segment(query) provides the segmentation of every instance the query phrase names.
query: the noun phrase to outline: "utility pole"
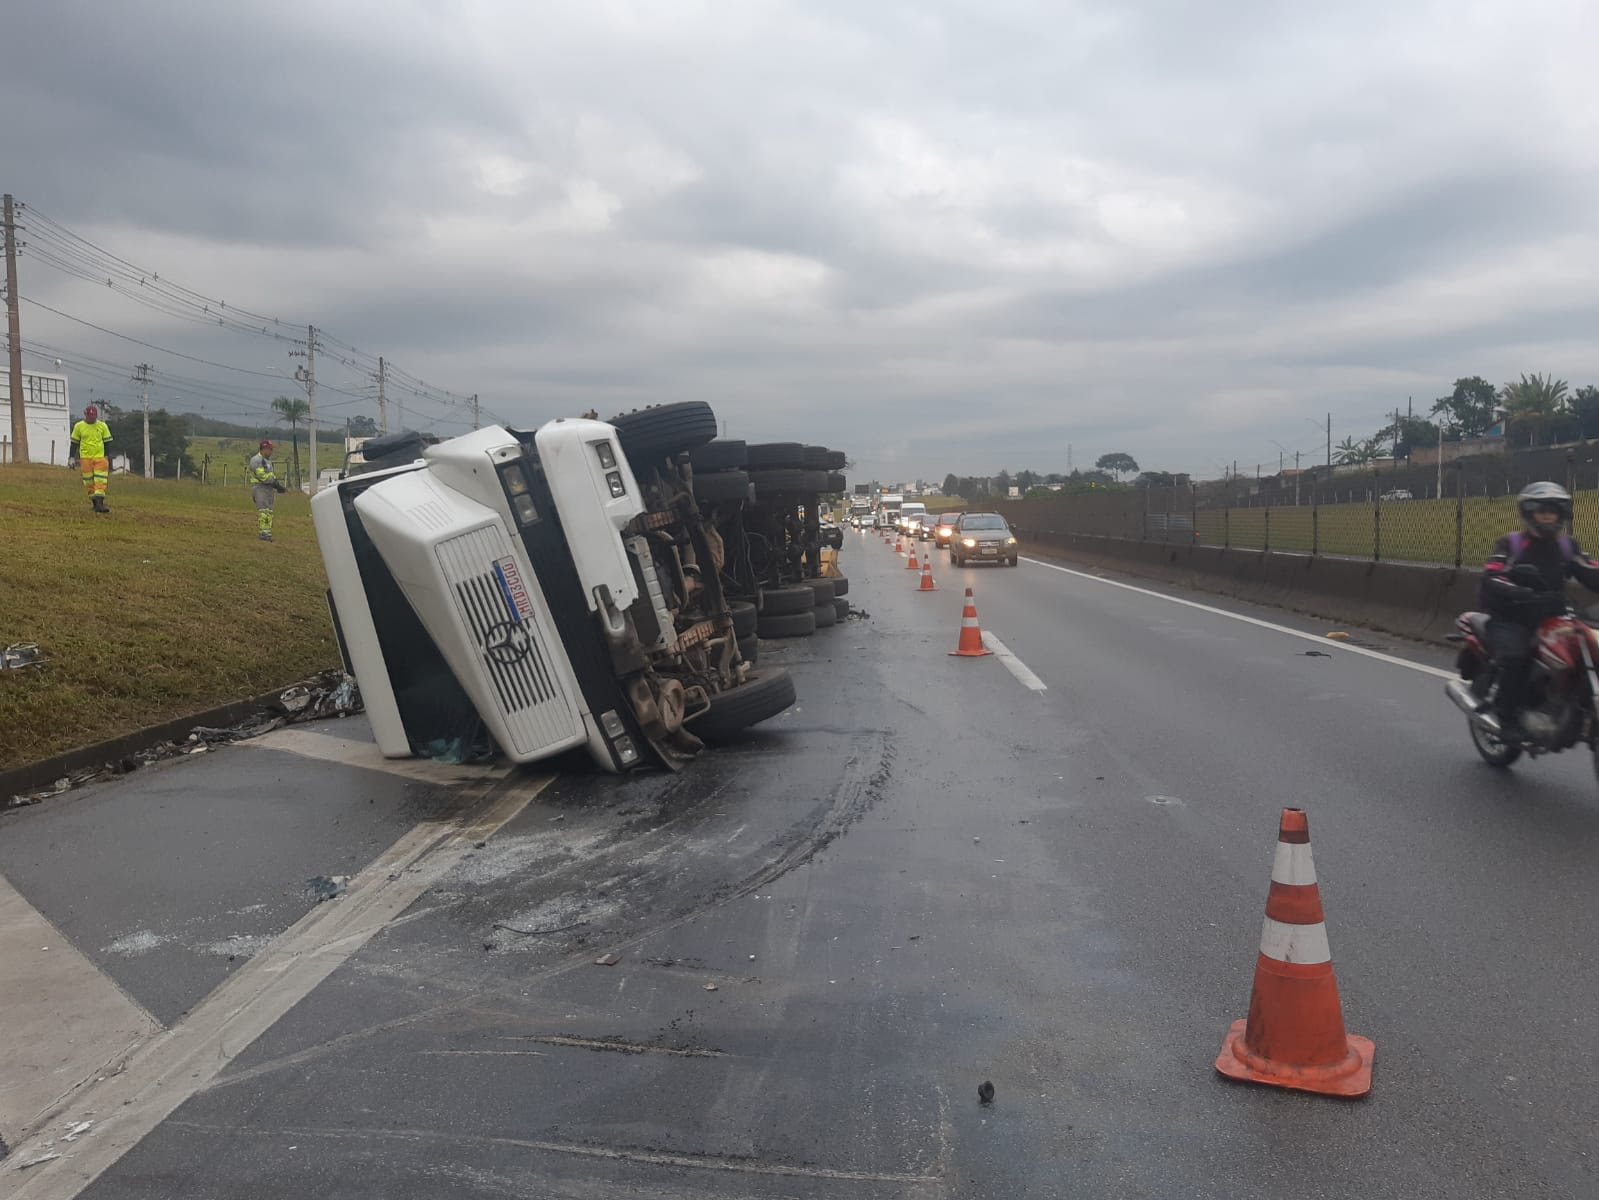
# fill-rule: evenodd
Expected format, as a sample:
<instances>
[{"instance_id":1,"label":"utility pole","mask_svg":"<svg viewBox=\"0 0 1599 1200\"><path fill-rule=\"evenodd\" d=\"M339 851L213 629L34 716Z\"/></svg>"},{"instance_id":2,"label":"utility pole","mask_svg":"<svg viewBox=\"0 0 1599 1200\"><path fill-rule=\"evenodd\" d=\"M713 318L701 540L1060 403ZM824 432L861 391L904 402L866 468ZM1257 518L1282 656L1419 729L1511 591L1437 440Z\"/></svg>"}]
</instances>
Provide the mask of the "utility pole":
<instances>
[{"instance_id":1,"label":"utility pole","mask_svg":"<svg viewBox=\"0 0 1599 1200\"><path fill-rule=\"evenodd\" d=\"M149 392L151 380L150 373L152 369L150 365L142 363L137 365L134 380L140 384L143 416L143 474L146 479L154 479L153 459L151 448L149 416Z\"/></svg>"},{"instance_id":2,"label":"utility pole","mask_svg":"<svg viewBox=\"0 0 1599 1200\"><path fill-rule=\"evenodd\" d=\"M472 426L473 430L477 430L480 426L480 413L479 398L477 394L473 394L470 399L472 408Z\"/></svg>"},{"instance_id":3,"label":"utility pole","mask_svg":"<svg viewBox=\"0 0 1599 1200\"><path fill-rule=\"evenodd\" d=\"M379 411L379 427L381 435L388 433L385 387L386 368L384 358L380 356L378 360L378 369L376 374L377 392Z\"/></svg>"},{"instance_id":4,"label":"utility pole","mask_svg":"<svg viewBox=\"0 0 1599 1200\"><path fill-rule=\"evenodd\" d=\"M308 335L303 355L307 364L296 369L295 378L305 386L308 401L309 455L310 491L314 496L318 485L317 462L317 431L315 397L315 356L317 345L317 332L314 325L308 325ZM302 356L302 352L291 351L291 356Z\"/></svg>"},{"instance_id":5,"label":"utility pole","mask_svg":"<svg viewBox=\"0 0 1599 1200\"><path fill-rule=\"evenodd\" d=\"M8 370L12 449L11 460L14 464L30 462L28 451L25 398L22 379L20 325L16 257L16 245L13 196L7 192L3 198L4 238L6 278L6 297L9 359Z\"/></svg>"},{"instance_id":6,"label":"utility pole","mask_svg":"<svg viewBox=\"0 0 1599 1200\"><path fill-rule=\"evenodd\" d=\"M1332 433L1331 416L1329 412L1327 416L1327 431L1326 435L1327 445L1327 463L1330 475L1332 464Z\"/></svg>"},{"instance_id":7,"label":"utility pole","mask_svg":"<svg viewBox=\"0 0 1599 1200\"><path fill-rule=\"evenodd\" d=\"M1300 484L1301 480L1300 471L1300 462L1301 452L1297 451L1295 453L1296 464L1295 487L1295 506L1298 507L1300 503Z\"/></svg>"}]
</instances>

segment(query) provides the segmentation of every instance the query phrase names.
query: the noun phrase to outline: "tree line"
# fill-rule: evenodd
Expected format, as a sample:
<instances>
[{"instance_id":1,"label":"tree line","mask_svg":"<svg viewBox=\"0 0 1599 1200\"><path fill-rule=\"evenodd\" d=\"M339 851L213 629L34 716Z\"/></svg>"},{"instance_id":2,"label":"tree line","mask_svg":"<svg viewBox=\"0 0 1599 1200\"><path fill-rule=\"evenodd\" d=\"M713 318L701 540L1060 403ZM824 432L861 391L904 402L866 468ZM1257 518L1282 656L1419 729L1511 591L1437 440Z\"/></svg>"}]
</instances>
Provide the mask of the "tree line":
<instances>
[{"instance_id":1,"label":"tree line","mask_svg":"<svg viewBox=\"0 0 1599 1200\"><path fill-rule=\"evenodd\" d=\"M1018 487L1024 499L1046 499L1066 495L1155 487L1174 487L1180 482L1180 477L1172 473L1160 471L1142 471L1133 456L1124 452L1112 452L1100 456L1092 470L1074 469L1068 472L1041 473L1024 469L1013 473L1003 470L992 476L968 477L950 473L945 476L941 486L941 494L977 503L1010 499L1010 487Z\"/></svg>"},{"instance_id":2,"label":"tree line","mask_svg":"<svg viewBox=\"0 0 1599 1200\"><path fill-rule=\"evenodd\" d=\"M1414 447L1485 436L1498 428L1513 448L1526 448L1599 437L1599 388L1589 384L1573 390L1566 380L1535 373L1497 387L1481 376L1457 378L1450 394L1436 399L1430 410L1431 419L1402 415L1367 438L1347 437L1332 449L1334 463L1353 464L1369 462L1390 452L1396 459L1409 457Z\"/></svg>"}]
</instances>

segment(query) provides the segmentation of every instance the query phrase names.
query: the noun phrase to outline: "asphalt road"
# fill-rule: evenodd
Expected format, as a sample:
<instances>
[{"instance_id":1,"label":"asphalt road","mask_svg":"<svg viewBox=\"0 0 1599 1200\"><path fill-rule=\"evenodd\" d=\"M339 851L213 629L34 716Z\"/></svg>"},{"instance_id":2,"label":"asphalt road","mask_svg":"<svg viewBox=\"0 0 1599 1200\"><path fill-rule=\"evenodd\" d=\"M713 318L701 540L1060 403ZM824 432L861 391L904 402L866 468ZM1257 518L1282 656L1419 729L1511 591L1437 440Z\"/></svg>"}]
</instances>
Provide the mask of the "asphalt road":
<instances>
[{"instance_id":1,"label":"asphalt road","mask_svg":"<svg viewBox=\"0 0 1599 1200\"><path fill-rule=\"evenodd\" d=\"M798 708L680 774L617 782L575 764L441 877L81 1193L89 1197L1045 1197L1591 1197L1599 1193L1599 1039L1590 1016L1599 970L1588 936L1598 917L1599 788L1587 757L1567 754L1497 773L1479 763L1434 673L1448 656L1415 649L1390 662L1035 563L954 571L940 555L932 594L874 537L850 534L844 557L860 619L801 641L762 644L763 661L788 664L801 690ZM1306 808L1348 1028L1377 1043L1373 1094L1355 1103L1227 1083L1211 1067L1229 1022L1245 1016L1280 807ZM952 659L965 584L976 587L980 619L1045 689L1026 686L1000 658ZM200 999L84 946L165 1015ZM278 874L303 880L369 838L312 825L323 844ZM67 902L42 881L11 878L47 916ZM1327 626L1231 606L1317 635ZM78 914L101 940L117 930L103 915ZM431 811L444 801L424 790L409 801Z\"/></svg>"}]
</instances>

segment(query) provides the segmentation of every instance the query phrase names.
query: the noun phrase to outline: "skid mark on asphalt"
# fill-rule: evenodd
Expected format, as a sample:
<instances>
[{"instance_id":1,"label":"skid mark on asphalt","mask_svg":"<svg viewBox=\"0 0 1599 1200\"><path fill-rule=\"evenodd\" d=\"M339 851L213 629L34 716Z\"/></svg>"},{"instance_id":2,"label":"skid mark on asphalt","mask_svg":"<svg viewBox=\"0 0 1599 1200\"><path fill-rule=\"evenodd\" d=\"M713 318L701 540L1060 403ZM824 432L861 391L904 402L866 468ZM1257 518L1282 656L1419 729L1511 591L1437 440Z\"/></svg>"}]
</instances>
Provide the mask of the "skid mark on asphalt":
<instances>
[{"instance_id":1,"label":"skid mark on asphalt","mask_svg":"<svg viewBox=\"0 0 1599 1200\"><path fill-rule=\"evenodd\" d=\"M1455 679L1456 673L1347 643L1330 640L1326 637L1212 606L1024 556L1021 561L1065 574L1150 597L1315 643L1324 648L1361 656L1443 679Z\"/></svg>"},{"instance_id":2,"label":"skid mark on asphalt","mask_svg":"<svg viewBox=\"0 0 1599 1200\"><path fill-rule=\"evenodd\" d=\"M896 746L887 736L863 737L845 764L843 776L827 809L785 852L745 877L716 890L708 900L605 943L613 953L635 949L657 936L700 919L703 915L761 890L810 861L866 814L882 797L893 775ZM590 966L596 948L586 946L565 954L559 961L531 970L498 987L472 988L417 1012L355 1029L292 1053L207 1082L205 1091L231 1088L269 1074L295 1069L341 1052L362 1041L445 1017L479 1009L486 1003L521 996L532 986ZM641 849L633 842L622 843L618 850L634 860L663 853L665 848Z\"/></svg>"},{"instance_id":3,"label":"skid mark on asphalt","mask_svg":"<svg viewBox=\"0 0 1599 1200\"><path fill-rule=\"evenodd\" d=\"M589 1158L738 1174L922 1186L942 1184L941 1176L908 1172L881 1172L840 1169L747 1158L665 1152L627 1147L613 1147L550 1140L464 1134L460 1132L423 1129L361 1128L338 1129L234 1127L174 1121L171 1127L201 1134L351 1141L427 1143L434 1142L460 1146L499 1147Z\"/></svg>"},{"instance_id":4,"label":"skid mark on asphalt","mask_svg":"<svg viewBox=\"0 0 1599 1200\"><path fill-rule=\"evenodd\" d=\"M517 815L554 778L548 775L497 788L490 781L464 792L455 819L425 822L405 835L356 876L338 901L316 907L214 991L179 1024L151 1038L130 1055L120 1071L80 1090L58 1115L70 1124L94 1114L92 1134L65 1156L31 1168L11 1194L14 1200L71 1200L218 1073L434 883L472 847ZM17 1147L11 1161L26 1162L40 1149L37 1136Z\"/></svg>"}]
</instances>

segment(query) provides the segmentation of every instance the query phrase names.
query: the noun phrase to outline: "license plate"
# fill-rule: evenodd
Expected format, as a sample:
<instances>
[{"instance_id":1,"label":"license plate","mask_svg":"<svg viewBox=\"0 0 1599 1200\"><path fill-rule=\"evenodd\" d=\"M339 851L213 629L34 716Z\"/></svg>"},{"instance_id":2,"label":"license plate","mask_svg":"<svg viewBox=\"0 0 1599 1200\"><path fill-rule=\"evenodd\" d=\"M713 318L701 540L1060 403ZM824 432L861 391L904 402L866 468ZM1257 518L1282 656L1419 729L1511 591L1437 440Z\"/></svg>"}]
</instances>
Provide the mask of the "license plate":
<instances>
[{"instance_id":1,"label":"license plate","mask_svg":"<svg viewBox=\"0 0 1599 1200\"><path fill-rule=\"evenodd\" d=\"M996 555L998 552L998 546L985 546L981 548L980 554L985 555Z\"/></svg>"}]
</instances>

